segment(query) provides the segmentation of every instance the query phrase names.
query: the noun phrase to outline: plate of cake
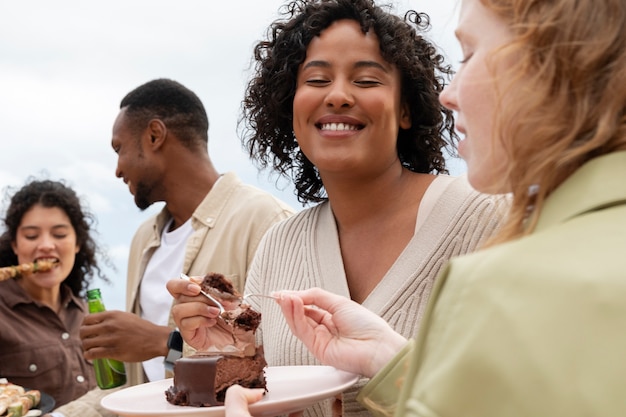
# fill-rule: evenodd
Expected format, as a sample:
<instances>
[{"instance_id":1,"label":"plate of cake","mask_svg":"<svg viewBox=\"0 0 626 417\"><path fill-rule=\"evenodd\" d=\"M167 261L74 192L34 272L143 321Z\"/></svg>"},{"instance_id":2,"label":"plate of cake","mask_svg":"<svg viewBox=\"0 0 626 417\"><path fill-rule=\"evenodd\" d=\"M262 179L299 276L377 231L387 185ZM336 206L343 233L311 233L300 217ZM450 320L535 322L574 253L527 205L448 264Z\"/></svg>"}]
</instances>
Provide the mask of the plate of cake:
<instances>
[{"instance_id":1,"label":"plate of cake","mask_svg":"<svg viewBox=\"0 0 626 417\"><path fill-rule=\"evenodd\" d=\"M264 368L267 384L267 391L263 399L250 406L251 413L256 416L271 416L299 411L327 398L331 398L345 390L357 382L358 375L338 370L328 366L285 366ZM167 401L165 393L173 386L173 378L152 382L123 389L103 398L101 403L103 407L121 416L167 417L176 416L200 416L215 417L224 416L225 411L223 406L198 407L175 405Z\"/></svg>"},{"instance_id":2,"label":"plate of cake","mask_svg":"<svg viewBox=\"0 0 626 417\"><path fill-rule=\"evenodd\" d=\"M235 384L250 388L262 388L266 391L263 399L249 407L254 416L268 416L299 411L322 400L335 396L357 382L357 375L326 366L296 366L268 367L264 356L263 347L255 344L255 333L261 322L261 314L250 307L241 295L223 275L218 273L210 273L197 280L206 296L223 310L212 330L210 347L191 356L180 358L174 364L174 378L157 381L126 388L104 397L101 402L103 407L121 416L223 416L225 411L223 405L227 388Z\"/></svg>"}]
</instances>

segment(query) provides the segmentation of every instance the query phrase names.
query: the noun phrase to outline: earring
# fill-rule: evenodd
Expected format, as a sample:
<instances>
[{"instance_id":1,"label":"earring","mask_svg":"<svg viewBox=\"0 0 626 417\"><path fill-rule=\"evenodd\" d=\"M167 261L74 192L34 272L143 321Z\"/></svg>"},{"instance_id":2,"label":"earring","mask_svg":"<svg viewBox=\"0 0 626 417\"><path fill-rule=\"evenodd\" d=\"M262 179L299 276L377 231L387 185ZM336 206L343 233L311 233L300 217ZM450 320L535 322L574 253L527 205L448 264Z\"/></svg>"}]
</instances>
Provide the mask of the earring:
<instances>
[{"instance_id":1,"label":"earring","mask_svg":"<svg viewBox=\"0 0 626 417\"><path fill-rule=\"evenodd\" d=\"M533 184L529 186L527 194L529 198L529 203L526 207L526 212L525 219L527 219L531 215L534 210L535 206L536 195L538 194L539 188L540 190L539 184Z\"/></svg>"}]
</instances>

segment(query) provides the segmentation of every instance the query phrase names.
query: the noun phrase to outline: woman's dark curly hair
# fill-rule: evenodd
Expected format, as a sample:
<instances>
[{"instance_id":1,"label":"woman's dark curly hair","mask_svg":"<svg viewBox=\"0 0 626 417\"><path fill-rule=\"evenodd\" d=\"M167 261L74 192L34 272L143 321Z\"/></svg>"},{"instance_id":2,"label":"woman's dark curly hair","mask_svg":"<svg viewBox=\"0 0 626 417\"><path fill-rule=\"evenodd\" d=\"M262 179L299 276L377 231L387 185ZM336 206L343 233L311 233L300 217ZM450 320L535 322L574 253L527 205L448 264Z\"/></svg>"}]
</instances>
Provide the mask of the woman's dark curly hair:
<instances>
[{"instance_id":1,"label":"woman's dark curly hair","mask_svg":"<svg viewBox=\"0 0 626 417\"><path fill-rule=\"evenodd\" d=\"M294 0L284 8L285 20L278 19L268 28L267 40L260 41L254 48L255 74L248 84L242 107L242 116L238 123L243 125L242 141L251 158L263 169L269 166L288 179L293 175L298 198L302 203L325 201L325 190L316 168L299 149L293 130L293 104L299 67L306 57L306 51L310 41L337 20L346 19L358 21L364 33L372 29L379 39L381 54L385 60L397 67L401 75L402 89L402 101L409 106L412 124L408 130L400 129L397 142L399 160L409 170L422 173L448 173L443 151L446 147L452 155L458 138L454 130L453 112L439 104L439 95L452 73L452 69L433 45L420 34L430 28L429 16L412 10L406 13L403 19L375 5L372 0Z\"/></svg>"},{"instance_id":2,"label":"woman's dark curly hair","mask_svg":"<svg viewBox=\"0 0 626 417\"><path fill-rule=\"evenodd\" d=\"M80 200L73 190L61 182L49 180L32 180L12 195L4 220L5 229L0 238L0 266L16 265L18 261L17 257L12 248L12 244L16 239L18 229L24 215L34 206L38 204L47 208L58 207L66 213L75 231L79 248L72 271L64 281L75 296L83 296L96 273L102 279L107 283L108 280L102 273L95 256L99 251L95 241L91 236L92 226L95 222L94 216L81 206Z\"/></svg>"}]
</instances>

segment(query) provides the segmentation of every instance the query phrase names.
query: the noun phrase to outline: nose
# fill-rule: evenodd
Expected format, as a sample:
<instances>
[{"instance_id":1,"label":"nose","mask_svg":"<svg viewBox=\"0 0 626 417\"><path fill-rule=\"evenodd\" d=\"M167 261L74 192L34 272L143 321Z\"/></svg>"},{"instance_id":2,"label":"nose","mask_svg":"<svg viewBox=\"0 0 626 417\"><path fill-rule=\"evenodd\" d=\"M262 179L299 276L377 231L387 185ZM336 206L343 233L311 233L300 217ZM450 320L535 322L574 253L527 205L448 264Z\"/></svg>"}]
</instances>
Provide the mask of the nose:
<instances>
[{"instance_id":1,"label":"nose","mask_svg":"<svg viewBox=\"0 0 626 417\"><path fill-rule=\"evenodd\" d=\"M451 110L457 111L458 109L456 94L456 75L449 84L442 91L439 96L439 100L442 105L447 108Z\"/></svg>"},{"instance_id":2,"label":"nose","mask_svg":"<svg viewBox=\"0 0 626 417\"><path fill-rule=\"evenodd\" d=\"M54 237L49 234L45 233L43 234L42 234L38 245L38 249L45 251L49 251L54 249L55 247L55 242Z\"/></svg>"},{"instance_id":3,"label":"nose","mask_svg":"<svg viewBox=\"0 0 626 417\"><path fill-rule=\"evenodd\" d=\"M120 166L119 161L119 157L118 160L115 171L115 174L117 178L122 178L123 174L121 169Z\"/></svg>"},{"instance_id":4,"label":"nose","mask_svg":"<svg viewBox=\"0 0 626 417\"><path fill-rule=\"evenodd\" d=\"M353 106L355 101L353 95L351 91L351 83L348 81L338 80L334 80L328 88L327 94L325 98L325 104L330 107L337 108L345 107L348 108Z\"/></svg>"}]
</instances>

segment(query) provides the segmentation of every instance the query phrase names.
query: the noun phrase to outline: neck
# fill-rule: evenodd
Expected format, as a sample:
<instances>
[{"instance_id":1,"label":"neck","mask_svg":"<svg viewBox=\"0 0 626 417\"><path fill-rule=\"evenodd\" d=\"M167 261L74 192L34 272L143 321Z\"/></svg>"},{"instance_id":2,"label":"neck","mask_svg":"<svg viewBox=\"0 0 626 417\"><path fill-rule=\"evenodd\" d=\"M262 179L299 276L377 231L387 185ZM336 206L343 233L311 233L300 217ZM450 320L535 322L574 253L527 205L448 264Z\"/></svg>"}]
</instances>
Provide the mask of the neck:
<instances>
[{"instance_id":1,"label":"neck","mask_svg":"<svg viewBox=\"0 0 626 417\"><path fill-rule=\"evenodd\" d=\"M339 182L330 181L329 186L325 186L334 215L339 227L347 227L367 221L376 221L387 218L407 207L419 206L423 194L435 177L428 174L417 174L403 168L399 174L391 176L375 178L368 181L361 180L357 183Z\"/></svg>"},{"instance_id":2,"label":"neck","mask_svg":"<svg viewBox=\"0 0 626 417\"><path fill-rule=\"evenodd\" d=\"M172 229L176 229L190 218L195 210L201 203L217 181L220 175L210 162L210 161L203 164L187 164L172 175L166 175L167 181L166 187L167 193L165 200L167 208L174 220Z\"/></svg>"},{"instance_id":3,"label":"neck","mask_svg":"<svg viewBox=\"0 0 626 417\"><path fill-rule=\"evenodd\" d=\"M54 311L58 313L61 309L60 288L60 284L51 288L45 288L35 285L30 284L30 283L22 278L18 280L18 283L33 300L40 302L40 303L49 307Z\"/></svg>"}]
</instances>

